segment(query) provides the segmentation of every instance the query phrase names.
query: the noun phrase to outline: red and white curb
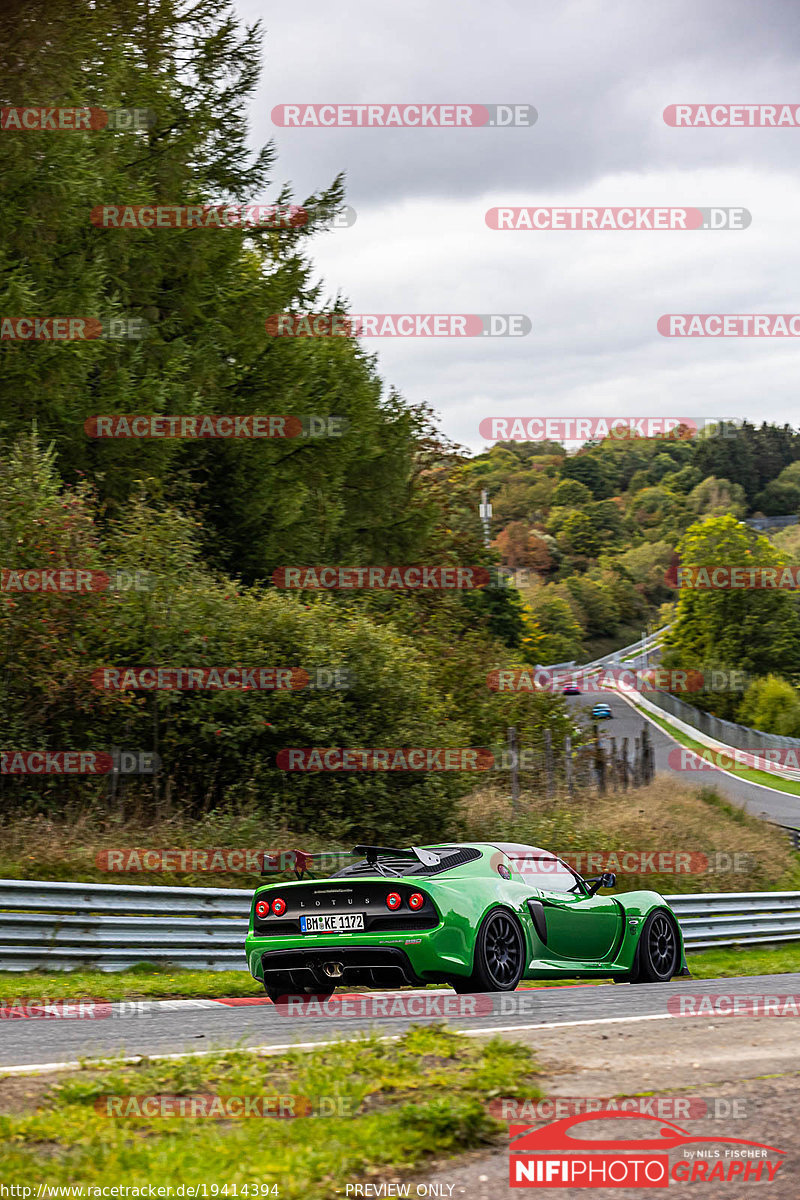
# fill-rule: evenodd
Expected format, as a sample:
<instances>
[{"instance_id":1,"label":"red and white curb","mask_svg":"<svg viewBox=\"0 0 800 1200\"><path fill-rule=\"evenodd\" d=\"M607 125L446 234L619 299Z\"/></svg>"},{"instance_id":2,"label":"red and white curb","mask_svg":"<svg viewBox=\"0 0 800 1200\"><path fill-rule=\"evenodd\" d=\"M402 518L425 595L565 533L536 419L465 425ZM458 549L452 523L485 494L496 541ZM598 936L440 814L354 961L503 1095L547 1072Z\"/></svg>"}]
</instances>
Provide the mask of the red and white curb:
<instances>
[{"instance_id":1,"label":"red and white curb","mask_svg":"<svg viewBox=\"0 0 800 1200\"><path fill-rule=\"evenodd\" d=\"M101 1000L79 999L38 1000L23 998L0 1002L0 1020L40 1019L68 1019L129 1018L193 1009L214 1009L219 1007L268 1006L273 1003L266 997L240 997L209 999L205 998L189 998L158 1000L143 998L132 1000L110 1002Z\"/></svg>"},{"instance_id":2,"label":"red and white curb","mask_svg":"<svg viewBox=\"0 0 800 1200\"><path fill-rule=\"evenodd\" d=\"M189 1010L247 1007L275 1007L267 996L252 997L153 999L144 998L113 1002L87 999L59 999L55 1000L24 998L0 1001L0 1028L3 1020L92 1019L125 1019L158 1015ZM412 997L425 997L429 1000L444 996L453 1001L455 994L448 989L423 988L391 992L373 991L336 993L336 999L343 1001L348 996L368 997L374 1001L406 999ZM516 993L552 989L541 987L523 988ZM568 988L593 986L582 983L561 985ZM381 1016L379 1008L374 1015Z\"/></svg>"}]
</instances>

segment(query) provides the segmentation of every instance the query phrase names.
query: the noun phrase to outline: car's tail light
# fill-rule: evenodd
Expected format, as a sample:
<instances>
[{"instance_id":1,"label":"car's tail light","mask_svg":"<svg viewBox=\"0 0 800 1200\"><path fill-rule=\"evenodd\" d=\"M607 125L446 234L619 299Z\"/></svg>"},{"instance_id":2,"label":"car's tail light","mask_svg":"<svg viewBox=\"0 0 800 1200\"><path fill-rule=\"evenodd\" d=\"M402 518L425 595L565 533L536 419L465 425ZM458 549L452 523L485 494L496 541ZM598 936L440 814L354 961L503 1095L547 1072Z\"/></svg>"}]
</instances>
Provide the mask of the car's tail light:
<instances>
[{"instance_id":1,"label":"car's tail light","mask_svg":"<svg viewBox=\"0 0 800 1200\"><path fill-rule=\"evenodd\" d=\"M418 910L424 905L424 896L420 893L413 893L409 898L409 907L413 910Z\"/></svg>"},{"instance_id":2,"label":"car's tail light","mask_svg":"<svg viewBox=\"0 0 800 1200\"><path fill-rule=\"evenodd\" d=\"M286 902L282 899L278 898L272 901L272 911L275 916L282 916L286 909Z\"/></svg>"},{"instance_id":3,"label":"car's tail light","mask_svg":"<svg viewBox=\"0 0 800 1200\"><path fill-rule=\"evenodd\" d=\"M386 901L387 907L391 910L395 910L399 908L401 904L401 898L399 894L395 892L393 892L387 895Z\"/></svg>"},{"instance_id":4,"label":"car's tail light","mask_svg":"<svg viewBox=\"0 0 800 1200\"><path fill-rule=\"evenodd\" d=\"M260 899L256 904L255 909L256 914L260 919L266 918L269 914L269 902Z\"/></svg>"}]
</instances>

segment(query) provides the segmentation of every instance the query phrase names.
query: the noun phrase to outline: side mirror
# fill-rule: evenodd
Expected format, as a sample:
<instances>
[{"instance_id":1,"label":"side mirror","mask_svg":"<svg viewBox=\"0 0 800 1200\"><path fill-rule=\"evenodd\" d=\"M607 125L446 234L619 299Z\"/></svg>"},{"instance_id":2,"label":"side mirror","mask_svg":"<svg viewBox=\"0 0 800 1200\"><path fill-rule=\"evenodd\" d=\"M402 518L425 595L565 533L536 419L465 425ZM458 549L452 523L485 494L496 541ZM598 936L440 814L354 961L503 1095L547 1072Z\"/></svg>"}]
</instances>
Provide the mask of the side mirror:
<instances>
[{"instance_id":1,"label":"side mirror","mask_svg":"<svg viewBox=\"0 0 800 1200\"><path fill-rule=\"evenodd\" d=\"M589 884L589 895L594 896L600 888L613 888L616 884L616 875L611 872L605 872L599 876L584 880L585 883Z\"/></svg>"}]
</instances>

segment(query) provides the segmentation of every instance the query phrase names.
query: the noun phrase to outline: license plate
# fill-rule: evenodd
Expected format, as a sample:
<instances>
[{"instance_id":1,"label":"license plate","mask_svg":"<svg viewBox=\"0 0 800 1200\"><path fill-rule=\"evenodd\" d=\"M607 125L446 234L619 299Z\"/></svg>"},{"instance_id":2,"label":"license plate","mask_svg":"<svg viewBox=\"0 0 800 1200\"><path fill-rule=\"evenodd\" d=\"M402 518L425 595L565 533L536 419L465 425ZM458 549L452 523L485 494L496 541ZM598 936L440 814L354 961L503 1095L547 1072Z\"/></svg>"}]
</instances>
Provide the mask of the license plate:
<instances>
[{"instance_id":1,"label":"license plate","mask_svg":"<svg viewBox=\"0 0 800 1200\"><path fill-rule=\"evenodd\" d=\"M305 933L317 933L334 932L364 929L364 913L341 913L341 914L301 916L300 921L301 931Z\"/></svg>"}]
</instances>

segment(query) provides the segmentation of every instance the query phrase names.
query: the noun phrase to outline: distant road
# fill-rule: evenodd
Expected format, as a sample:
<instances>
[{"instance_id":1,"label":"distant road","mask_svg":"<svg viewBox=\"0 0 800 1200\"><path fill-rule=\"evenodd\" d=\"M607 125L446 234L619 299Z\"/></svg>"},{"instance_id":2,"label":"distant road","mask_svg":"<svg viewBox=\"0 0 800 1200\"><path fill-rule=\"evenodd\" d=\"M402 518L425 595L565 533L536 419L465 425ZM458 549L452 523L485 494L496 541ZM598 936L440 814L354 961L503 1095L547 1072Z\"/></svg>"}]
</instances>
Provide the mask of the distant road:
<instances>
[{"instance_id":1,"label":"distant road","mask_svg":"<svg viewBox=\"0 0 800 1200\"><path fill-rule=\"evenodd\" d=\"M597 723L602 735L616 738L618 745L623 737L629 737L629 746L633 747L633 739L641 735L643 724L647 724L654 748L657 775L669 775L684 786L712 786L723 795L755 815L788 827L800 828L800 796L778 791L742 780L719 770L680 771L670 767L668 760L669 753L680 745L642 712L614 692L609 691L600 696L596 694L566 697L568 704L575 709L587 708L601 699L609 704L614 715L612 720ZM641 665L636 662L627 665Z\"/></svg>"}]
</instances>

